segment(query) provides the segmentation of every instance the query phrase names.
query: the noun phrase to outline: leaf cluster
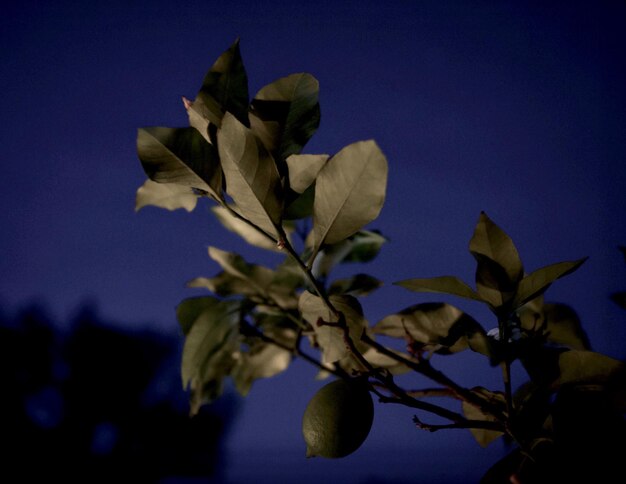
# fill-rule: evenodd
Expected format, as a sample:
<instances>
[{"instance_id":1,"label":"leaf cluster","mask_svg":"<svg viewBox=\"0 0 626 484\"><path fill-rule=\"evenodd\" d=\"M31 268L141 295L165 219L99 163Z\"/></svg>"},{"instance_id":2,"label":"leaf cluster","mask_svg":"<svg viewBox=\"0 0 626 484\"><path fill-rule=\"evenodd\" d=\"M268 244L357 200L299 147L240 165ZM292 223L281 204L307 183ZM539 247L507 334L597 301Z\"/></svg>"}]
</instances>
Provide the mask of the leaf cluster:
<instances>
[{"instance_id":1,"label":"leaf cluster","mask_svg":"<svg viewBox=\"0 0 626 484\"><path fill-rule=\"evenodd\" d=\"M211 295L186 299L177 307L177 317L185 337L181 369L183 387L190 390L191 413L221 395L228 377L243 396L248 393L256 379L271 377L287 369L292 359L299 356L320 369L319 375L364 381L381 402L398 404L443 418L447 424L429 424L414 416L416 426L430 431L467 427L482 446L503 435L516 442L526 458L514 460L517 470L506 467L509 475L535 464L535 448L560 445L559 396L593 387L613 411L624 412L626 396L623 363L592 351L576 312L564 304L543 302L543 294L555 281L576 271L587 259L559 262L526 273L514 241L484 213L480 214L468 247L476 263L474 288L454 275L407 279L394 283L410 291L449 294L485 304L494 315L496 327L488 331L476 319L453 305L440 302L418 303L392 313L370 326L359 300L383 284L376 277L360 273L345 279L331 280L331 272L338 264L369 261L376 257L387 238L366 226L378 217L386 198L387 160L374 140L356 141L333 155L301 153L320 124L319 83L311 74L295 73L264 86L250 101L247 78L237 41L211 66L194 101L183 99L190 126L179 128L150 127L138 130L137 151L148 180L137 191L136 210L149 205L170 209L194 210L199 197L215 201L212 212L223 226L255 247L283 254L284 258L274 269L248 262L240 255L211 246L207 254L221 269L214 277L196 277L187 285L207 290ZM436 358L458 354L469 349L485 357L487 365L502 367L503 391L458 384L434 366ZM400 386L395 376L412 373L428 378L435 387L413 389ZM528 380L514 389L509 368L518 359L527 371ZM445 396L457 401L457 410L431 402L429 398ZM380 341L403 341L403 351Z\"/></svg>"}]
</instances>

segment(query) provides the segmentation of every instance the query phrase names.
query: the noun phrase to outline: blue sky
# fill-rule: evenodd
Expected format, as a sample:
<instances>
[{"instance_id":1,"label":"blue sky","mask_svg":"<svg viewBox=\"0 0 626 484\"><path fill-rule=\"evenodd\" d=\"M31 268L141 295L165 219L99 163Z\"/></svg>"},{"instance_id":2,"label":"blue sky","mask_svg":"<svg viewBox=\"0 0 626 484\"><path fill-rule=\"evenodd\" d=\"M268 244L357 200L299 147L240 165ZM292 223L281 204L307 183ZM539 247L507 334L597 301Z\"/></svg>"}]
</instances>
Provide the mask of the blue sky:
<instances>
[{"instance_id":1,"label":"blue sky","mask_svg":"<svg viewBox=\"0 0 626 484\"><path fill-rule=\"evenodd\" d=\"M310 72L320 81L321 127L304 151L331 154L353 141L374 138L388 158L390 169L386 204L374 227L391 239L377 260L364 269L388 283L379 293L362 302L371 323L410 304L434 299L394 288L389 283L406 278L454 274L472 283L474 266L466 247L481 209L513 237L528 271L553 262L591 256L582 269L551 287L546 298L572 305L578 311L596 349L621 359L625 356L626 316L607 297L612 292L626 289L626 267L616 245L626 245L626 136L626 7L618 2L410 2L200 1L50 2L26 0L5 5L0 27L0 155L1 163L0 304L10 309L37 298L63 319L83 300L95 301L106 318L175 333L174 307L181 299L198 293L183 286L187 280L219 270L206 254L208 244L240 252L253 261L267 258L222 230L203 204L190 214L148 208L134 214L134 194L145 178L135 151L136 128L146 125L183 126L188 122L179 96L193 97L213 60L239 36L252 94L274 79L295 72ZM504 451L499 442L480 450L467 432L426 434L412 428L410 411L379 405L372 435L361 451L345 461L304 462L299 423L305 404L318 386L314 370L298 363L292 371L255 385L227 443L241 460L261 446L288 468L362 482L378 461L379 471L406 480L428 467L429 476L462 472L477 478ZM478 373L472 355L440 364L462 381L498 385L498 375L490 367ZM494 324L482 307L449 299L490 327ZM398 451L387 467L375 455Z\"/></svg>"}]
</instances>

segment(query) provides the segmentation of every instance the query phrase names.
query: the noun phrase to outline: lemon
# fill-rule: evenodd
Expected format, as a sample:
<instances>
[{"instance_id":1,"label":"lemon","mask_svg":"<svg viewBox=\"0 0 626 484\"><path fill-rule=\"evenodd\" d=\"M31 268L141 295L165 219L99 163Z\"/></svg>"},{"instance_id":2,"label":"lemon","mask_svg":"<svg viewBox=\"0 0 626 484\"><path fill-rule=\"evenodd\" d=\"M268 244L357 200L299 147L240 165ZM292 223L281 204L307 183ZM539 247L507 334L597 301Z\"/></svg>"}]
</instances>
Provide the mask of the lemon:
<instances>
[{"instance_id":1,"label":"lemon","mask_svg":"<svg viewBox=\"0 0 626 484\"><path fill-rule=\"evenodd\" d=\"M303 417L302 428L304 439L307 445L307 457L321 456L328 458L338 458L347 456L357 450L366 439L372 426L374 409L372 398L363 381L356 382L339 379L323 386L313 397L308 404Z\"/></svg>"}]
</instances>

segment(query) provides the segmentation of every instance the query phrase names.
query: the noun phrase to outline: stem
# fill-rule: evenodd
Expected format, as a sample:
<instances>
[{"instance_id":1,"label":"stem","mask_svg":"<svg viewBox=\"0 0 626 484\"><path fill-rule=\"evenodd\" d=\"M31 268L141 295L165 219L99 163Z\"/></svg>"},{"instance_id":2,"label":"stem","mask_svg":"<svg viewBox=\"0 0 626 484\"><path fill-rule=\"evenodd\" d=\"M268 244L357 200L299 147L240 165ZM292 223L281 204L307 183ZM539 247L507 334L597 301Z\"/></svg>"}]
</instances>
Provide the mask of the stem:
<instances>
[{"instance_id":1,"label":"stem","mask_svg":"<svg viewBox=\"0 0 626 484\"><path fill-rule=\"evenodd\" d=\"M459 399L467 402L479 408L484 412L492 415L500 420L504 420L504 416L499 408L471 391L459 385L440 371L433 368L428 360L422 360L416 361L408 359L388 349L374 340L368 335L364 333L361 339L380 352L407 366L417 372L442 385L450 390Z\"/></svg>"},{"instance_id":2,"label":"stem","mask_svg":"<svg viewBox=\"0 0 626 484\"><path fill-rule=\"evenodd\" d=\"M432 432L444 429L457 429L461 428L472 429L483 429L504 432L503 424L496 422L477 420L467 420L459 422L455 422L450 424L437 425L424 423L415 416L414 415L413 421L418 428Z\"/></svg>"},{"instance_id":3,"label":"stem","mask_svg":"<svg viewBox=\"0 0 626 484\"><path fill-rule=\"evenodd\" d=\"M277 226L281 240L281 242L287 252L297 264L317 294L328 308L335 316L339 317L340 313L333 305L324 289L313 275L311 271L297 253L289 241L282 227L281 226Z\"/></svg>"},{"instance_id":4,"label":"stem","mask_svg":"<svg viewBox=\"0 0 626 484\"><path fill-rule=\"evenodd\" d=\"M513 408L512 396L511 373L511 368L510 366L511 362L509 356L509 347L510 343L509 341L510 335L508 329L508 318L503 319L499 319L498 323L500 340L505 349L504 354L504 361L501 365L504 385L506 406L507 413L509 420L512 416Z\"/></svg>"},{"instance_id":5,"label":"stem","mask_svg":"<svg viewBox=\"0 0 626 484\"><path fill-rule=\"evenodd\" d=\"M245 223L263 235L275 244L279 241L271 235L266 232L257 225L241 215L239 213L232 209L233 208L221 199L219 202L221 206L225 208L232 216Z\"/></svg>"}]
</instances>

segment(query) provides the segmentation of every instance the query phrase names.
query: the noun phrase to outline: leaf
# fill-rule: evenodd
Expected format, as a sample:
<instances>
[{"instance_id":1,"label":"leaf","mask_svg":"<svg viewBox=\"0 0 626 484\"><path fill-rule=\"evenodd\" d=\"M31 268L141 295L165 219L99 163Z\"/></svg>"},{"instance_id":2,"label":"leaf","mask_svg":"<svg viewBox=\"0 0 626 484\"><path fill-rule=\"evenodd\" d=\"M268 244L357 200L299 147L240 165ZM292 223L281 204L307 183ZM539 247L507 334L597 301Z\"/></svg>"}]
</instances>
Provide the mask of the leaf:
<instances>
[{"instance_id":1,"label":"leaf","mask_svg":"<svg viewBox=\"0 0 626 484\"><path fill-rule=\"evenodd\" d=\"M209 256L221 266L225 272L247 283L255 294L266 295L268 287L271 284L274 274L271 269L261 266L247 263L242 257L237 254L221 250L215 247L208 247Z\"/></svg>"},{"instance_id":2,"label":"leaf","mask_svg":"<svg viewBox=\"0 0 626 484\"><path fill-rule=\"evenodd\" d=\"M273 344L265 343L261 343L252 347L249 352L241 353L239 358L232 372L232 377L238 392L243 396L247 395L254 381L260 378L268 378L276 375L287 369L291 361L292 357L290 352ZM295 340L295 332L290 331L290 339Z\"/></svg>"},{"instance_id":3,"label":"leaf","mask_svg":"<svg viewBox=\"0 0 626 484\"><path fill-rule=\"evenodd\" d=\"M330 311L321 298L305 290L300 296L299 309L303 317L313 328L317 342L322 350L322 364L334 363L350 355L350 350L344 338L344 332L340 328L317 323L321 320L328 323L336 323L340 319ZM360 305L354 297L332 295L329 299L337 311L342 312L349 329L349 334L359 351L365 351L368 346L361 342L361 336L367 325Z\"/></svg>"},{"instance_id":4,"label":"leaf","mask_svg":"<svg viewBox=\"0 0 626 484\"><path fill-rule=\"evenodd\" d=\"M217 152L194 128L178 128L150 127L138 129L137 146L137 151L145 172L151 180L160 183L172 183L201 190L210 194L217 200L221 199L222 173Z\"/></svg>"},{"instance_id":5,"label":"leaf","mask_svg":"<svg viewBox=\"0 0 626 484\"><path fill-rule=\"evenodd\" d=\"M327 162L319 173L316 182L313 218L314 258L323 243L333 244L348 238L377 217L384 203L387 177L387 160L373 140L354 143L344 148Z\"/></svg>"},{"instance_id":6,"label":"leaf","mask_svg":"<svg viewBox=\"0 0 626 484\"><path fill-rule=\"evenodd\" d=\"M328 290L329 294L350 294L354 296L371 294L370 293L382 286L383 283L379 280L366 274L357 274L349 278L340 279L333 282Z\"/></svg>"},{"instance_id":7,"label":"leaf","mask_svg":"<svg viewBox=\"0 0 626 484\"><path fill-rule=\"evenodd\" d=\"M541 330L546 333L546 341L573 349L582 350L591 350L590 343L587 335L583 328L579 318L575 311L570 307L566 305L557 303L548 303L546 304L542 303L535 307L531 307L527 304L518 311L520 317L522 328L528 331L534 331ZM538 300L534 298L533 302Z\"/></svg>"},{"instance_id":8,"label":"leaf","mask_svg":"<svg viewBox=\"0 0 626 484\"><path fill-rule=\"evenodd\" d=\"M285 203L285 207L283 215L283 220L296 220L310 217L313 212L315 186L313 184L301 194L298 194L290 189L287 192Z\"/></svg>"},{"instance_id":9,"label":"leaf","mask_svg":"<svg viewBox=\"0 0 626 484\"><path fill-rule=\"evenodd\" d=\"M481 409L463 400L462 407L464 416L470 420L475 420L497 422L496 418L489 414L485 414ZM498 438L505 434L501 432L492 430L471 428L470 431L481 447L485 447ZM505 395L500 392L493 392L481 387L476 387L471 390L477 393L492 404L505 404Z\"/></svg>"},{"instance_id":10,"label":"leaf","mask_svg":"<svg viewBox=\"0 0 626 484\"><path fill-rule=\"evenodd\" d=\"M239 219L234 216L225 208L221 206L216 206L211 208L212 211L223 226L228 230L235 233L244 239L248 243L254 246L268 250L277 252L281 252L276 243L242 220Z\"/></svg>"},{"instance_id":11,"label":"leaf","mask_svg":"<svg viewBox=\"0 0 626 484\"><path fill-rule=\"evenodd\" d=\"M210 375L215 370L211 368L217 361L221 361L222 356L221 352L225 347L227 352L231 351L235 337L238 333L239 303L230 301L222 301L216 304L212 304L201 312L191 326L186 336L182 356L181 372L183 388L187 388L193 378L199 378L203 383L211 379L206 375Z\"/></svg>"},{"instance_id":12,"label":"leaf","mask_svg":"<svg viewBox=\"0 0 626 484\"><path fill-rule=\"evenodd\" d=\"M624 363L620 361L596 352L580 350L570 350L560 353L558 358L559 376L552 384L552 389L557 389L563 385L580 384L597 384L601 385L610 384L616 384L622 389L626 389L626 368Z\"/></svg>"},{"instance_id":13,"label":"leaf","mask_svg":"<svg viewBox=\"0 0 626 484\"><path fill-rule=\"evenodd\" d=\"M166 209L171 211L182 208L191 213L196 206L198 196L190 187L169 183L157 183L147 179L141 187L137 191L136 197L135 212L146 206L154 206Z\"/></svg>"},{"instance_id":14,"label":"leaf","mask_svg":"<svg viewBox=\"0 0 626 484\"><path fill-rule=\"evenodd\" d=\"M476 278L477 292L481 298L487 302L495 309L503 306L511 301L514 296L519 282L523 276L523 267L516 248L509 236L488 218L482 211L469 245L470 251L477 261Z\"/></svg>"},{"instance_id":15,"label":"leaf","mask_svg":"<svg viewBox=\"0 0 626 484\"><path fill-rule=\"evenodd\" d=\"M449 294L478 301L484 302L482 298L468 285L456 277L452 276L439 276L441 277L409 279L393 283L415 292L424 292Z\"/></svg>"},{"instance_id":16,"label":"leaf","mask_svg":"<svg viewBox=\"0 0 626 484\"><path fill-rule=\"evenodd\" d=\"M201 313L206 310L210 310L219 306L220 300L207 296L202 297L196 297L184 299L176 308L176 316L184 335L187 335L193 324Z\"/></svg>"},{"instance_id":17,"label":"leaf","mask_svg":"<svg viewBox=\"0 0 626 484\"><path fill-rule=\"evenodd\" d=\"M188 110L190 113L190 122L203 134L207 132L207 128L202 123L198 124L198 120L203 119L219 127L225 113L229 112L245 126L249 126L248 115L248 108L249 100L247 76L240 53L238 38L216 61L206 75L195 100ZM191 119L193 115L195 119Z\"/></svg>"},{"instance_id":18,"label":"leaf","mask_svg":"<svg viewBox=\"0 0 626 484\"><path fill-rule=\"evenodd\" d=\"M265 303L269 300L280 306L284 310L297 307L297 301L295 291L302 279L296 279L281 266L275 271L263 266L248 263L239 255L221 250L214 247L208 247L209 256L223 268L224 272L213 278L198 277L187 283L189 287L204 287L223 297L235 295L243 295L258 303Z\"/></svg>"},{"instance_id":19,"label":"leaf","mask_svg":"<svg viewBox=\"0 0 626 484\"><path fill-rule=\"evenodd\" d=\"M223 119L222 125L218 133L218 145L228 193L234 200L241 215L259 227L269 235L278 238L276 227L281 222L282 204L282 187L276 165L272 157L249 129L244 126L233 116L227 113Z\"/></svg>"},{"instance_id":20,"label":"leaf","mask_svg":"<svg viewBox=\"0 0 626 484\"><path fill-rule=\"evenodd\" d=\"M452 305L444 303L423 303L408 307L398 313L387 316L377 323L371 330L376 334L383 334L391 337L408 339L410 343L414 341L422 344L424 350L445 354L459 352L469 347L468 338L476 334L484 334L484 329L470 316Z\"/></svg>"},{"instance_id":21,"label":"leaf","mask_svg":"<svg viewBox=\"0 0 626 484\"><path fill-rule=\"evenodd\" d=\"M579 268L588 258L584 258L576 261L561 262L544 267L533 272L522 279L519 284L513 305L513 309L519 307L542 294L555 280L570 274Z\"/></svg>"},{"instance_id":22,"label":"leaf","mask_svg":"<svg viewBox=\"0 0 626 484\"><path fill-rule=\"evenodd\" d=\"M300 155L294 154L289 156L286 160L288 168L290 188L296 192L301 194L315 182L316 177L327 161L330 156L325 154L317 155L306 154Z\"/></svg>"},{"instance_id":23,"label":"leaf","mask_svg":"<svg viewBox=\"0 0 626 484\"><path fill-rule=\"evenodd\" d=\"M299 153L318 128L320 123L319 90L319 83L314 77L306 73L297 73L279 79L264 87L259 91L251 102L250 111L251 127L263 142L266 148L275 155L278 161L285 160L288 156Z\"/></svg>"},{"instance_id":24,"label":"leaf","mask_svg":"<svg viewBox=\"0 0 626 484\"><path fill-rule=\"evenodd\" d=\"M499 227L489 219L489 217L482 211L480 217L469 245L470 251L477 258L486 258L494 262L504 269L510 281L519 281L523 276L523 267L517 250L513 242L507 234Z\"/></svg>"},{"instance_id":25,"label":"leaf","mask_svg":"<svg viewBox=\"0 0 626 484\"><path fill-rule=\"evenodd\" d=\"M357 262L362 263L371 261L379 254L382 245L388 240L378 232L362 230L348 238L336 244L324 246L318 257L316 258L312 267L312 273L317 277L326 277L337 264L345 262Z\"/></svg>"},{"instance_id":26,"label":"leaf","mask_svg":"<svg viewBox=\"0 0 626 484\"><path fill-rule=\"evenodd\" d=\"M396 375L404 374L412 370L407 365L385 354L378 351L374 347L369 347L363 354L364 358L374 367L387 369L391 374ZM411 358L406 354L387 348L389 350L405 359Z\"/></svg>"}]
</instances>

